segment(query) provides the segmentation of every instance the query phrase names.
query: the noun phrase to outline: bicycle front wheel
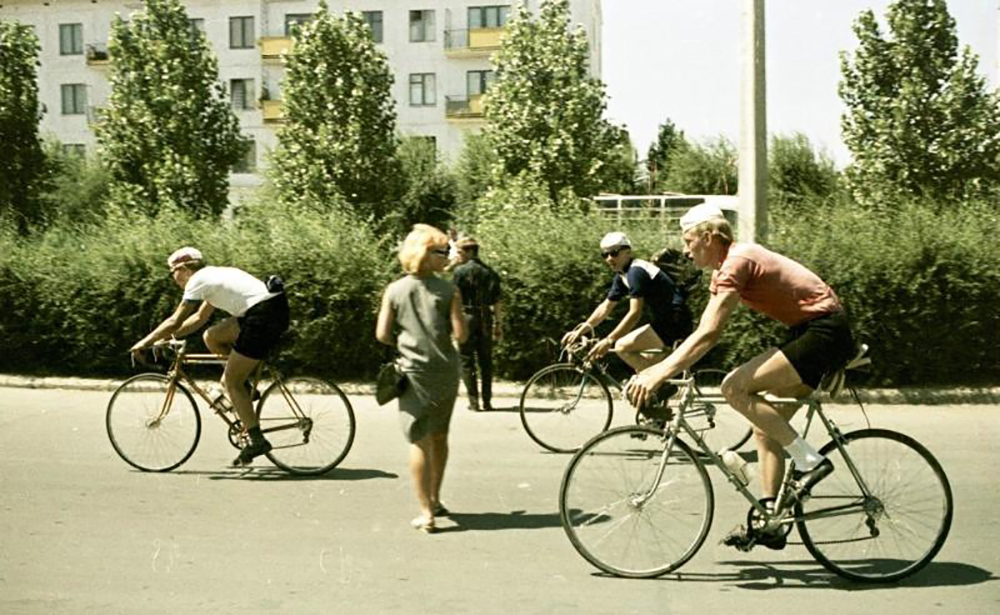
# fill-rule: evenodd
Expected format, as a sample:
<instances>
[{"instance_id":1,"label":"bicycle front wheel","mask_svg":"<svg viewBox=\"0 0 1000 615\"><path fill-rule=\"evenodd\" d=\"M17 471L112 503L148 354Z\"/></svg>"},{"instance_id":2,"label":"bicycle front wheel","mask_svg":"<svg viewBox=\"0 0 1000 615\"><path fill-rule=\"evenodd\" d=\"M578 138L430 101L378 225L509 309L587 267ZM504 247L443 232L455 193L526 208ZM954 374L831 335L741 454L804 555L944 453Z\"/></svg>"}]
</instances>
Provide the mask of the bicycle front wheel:
<instances>
[{"instance_id":1,"label":"bicycle front wheel","mask_svg":"<svg viewBox=\"0 0 1000 615\"><path fill-rule=\"evenodd\" d=\"M523 426L530 437L541 446L553 452L573 452L594 436L608 429L612 421L613 407L612 397L606 386L594 375L571 364L553 364L542 369L530 378L522 393L520 401L520 415Z\"/></svg>"},{"instance_id":2,"label":"bicycle front wheel","mask_svg":"<svg viewBox=\"0 0 1000 615\"><path fill-rule=\"evenodd\" d=\"M106 412L106 429L113 448L124 461L140 470L163 472L174 469L184 463L193 453L199 441L201 428L200 414L192 396L184 387L161 374L150 373L135 376L127 380L113 393Z\"/></svg>"},{"instance_id":3,"label":"bicycle front wheel","mask_svg":"<svg viewBox=\"0 0 1000 615\"><path fill-rule=\"evenodd\" d=\"M293 474L316 475L327 472L335 467L346 457L353 443L356 426L353 410L346 396L336 385L317 378L295 377L271 384L266 390L256 408L262 432L272 444L272 450L265 455L278 467Z\"/></svg>"},{"instance_id":4,"label":"bicycle front wheel","mask_svg":"<svg viewBox=\"0 0 1000 615\"><path fill-rule=\"evenodd\" d=\"M665 434L648 427L626 426L613 429L592 439L573 457L564 474L560 491L560 514L563 527L576 550L588 561L601 570L619 576L639 578L655 577L679 568L695 554L706 538L713 519L714 495L707 471L684 442L676 438L661 478L657 480L666 445Z\"/></svg>"},{"instance_id":5,"label":"bicycle front wheel","mask_svg":"<svg viewBox=\"0 0 1000 615\"><path fill-rule=\"evenodd\" d=\"M819 451L834 462L835 472L812 488L812 497L796 506L797 526L806 548L828 570L851 580L863 582L894 582L913 574L928 564L944 545L954 513L951 487L942 467L929 451L910 437L893 431L878 429L864 429L843 435L843 452L833 440ZM871 493L864 494L853 473L852 467Z\"/></svg>"}]
</instances>

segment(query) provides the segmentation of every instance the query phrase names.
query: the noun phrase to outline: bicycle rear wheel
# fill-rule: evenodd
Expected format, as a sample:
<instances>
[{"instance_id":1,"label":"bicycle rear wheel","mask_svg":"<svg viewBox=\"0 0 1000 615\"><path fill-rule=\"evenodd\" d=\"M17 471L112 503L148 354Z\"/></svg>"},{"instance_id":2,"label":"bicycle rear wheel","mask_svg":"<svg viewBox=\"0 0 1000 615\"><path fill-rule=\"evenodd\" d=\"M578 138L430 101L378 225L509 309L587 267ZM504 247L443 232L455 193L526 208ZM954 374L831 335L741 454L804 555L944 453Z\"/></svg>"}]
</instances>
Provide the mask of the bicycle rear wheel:
<instances>
[{"instance_id":1,"label":"bicycle rear wheel","mask_svg":"<svg viewBox=\"0 0 1000 615\"><path fill-rule=\"evenodd\" d=\"M834 462L835 472L812 488L812 497L796 506L797 526L806 548L828 570L851 580L863 582L894 582L913 574L928 564L943 546L949 531L953 514L952 492L944 470L929 451L910 437L893 431L878 429L864 429L843 435L843 445L847 455L871 493L863 495L846 459L833 440L819 451Z\"/></svg>"},{"instance_id":2,"label":"bicycle rear wheel","mask_svg":"<svg viewBox=\"0 0 1000 615\"><path fill-rule=\"evenodd\" d=\"M676 439L660 482L653 488L666 444L662 433L648 427L626 426L610 430L592 439L573 457L564 474L560 491L560 514L563 527L572 544L585 559L601 570L619 576L638 578L655 577L679 568L695 554L706 538L713 519L714 496L708 473L683 441Z\"/></svg>"},{"instance_id":3,"label":"bicycle rear wheel","mask_svg":"<svg viewBox=\"0 0 1000 615\"><path fill-rule=\"evenodd\" d=\"M294 474L317 475L333 469L346 457L353 443L356 426L353 410L346 396L336 385L317 378L305 377L294 377L283 381L285 389L277 382L270 384L256 407L261 429L274 448L265 455L278 467Z\"/></svg>"},{"instance_id":4,"label":"bicycle rear wheel","mask_svg":"<svg viewBox=\"0 0 1000 615\"><path fill-rule=\"evenodd\" d=\"M708 368L694 371L697 398L692 409L698 409L699 404L710 403L715 409L714 415L710 424L706 415L697 414L689 418L689 423L701 436L712 451L719 451L724 449L737 450L747 442L752 434L752 429L748 420L728 404L721 394L720 389L722 381L727 374L725 370Z\"/></svg>"},{"instance_id":5,"label":"bicycle rear wheel","mask_svg":"<svg viewBox=\"0 0 1000 615\"><path fill-rule=\"evenodd\" d=\"M536 443L553 452L573 452L594 436L606 430L611 424L613 412L612 397L605 384L594 375L566 362L547 366L532 376L523 390L520 401L520 417L526 432Z\"/></svg>"},{"instance_id":6,"label":"bicycle rear wheel","mask_svg":"<svg viewBox=\"0 0 1000 615\"><path fill-rule=\"evenodd\" d=\"M113 448L124 461L140 470L163 472L174 469L190 458L198 444L201 428L200 415L192 395L181 385L175 382L171 393L171 379L161 374L149 373L135 376L122 383L113 394L106 410L106 429Z\"/></svg>"}]
</instances>

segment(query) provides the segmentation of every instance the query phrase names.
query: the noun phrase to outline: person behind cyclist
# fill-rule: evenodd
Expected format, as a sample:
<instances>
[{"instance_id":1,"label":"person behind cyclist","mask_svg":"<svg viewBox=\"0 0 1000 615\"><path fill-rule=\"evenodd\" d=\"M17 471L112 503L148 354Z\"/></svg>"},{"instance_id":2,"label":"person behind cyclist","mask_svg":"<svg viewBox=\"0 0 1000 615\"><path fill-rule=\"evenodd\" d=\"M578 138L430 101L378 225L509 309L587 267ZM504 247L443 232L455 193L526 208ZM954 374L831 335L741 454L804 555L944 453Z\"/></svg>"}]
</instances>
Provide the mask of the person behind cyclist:
<instances>
[{"instance_id":1,"label":"person behind cyclist","mask_svg":"<svg viewBox=\"0 0 1000 615\"><path fill-rule=\"evenodd\" d=\"M838 368L849 359L855 347L851 330L838 296L816 274L794 260L752 243L734 243L732 229L717 206L702 204L692 208L679 220L686 253L700 269L711 269L710 298L695 332L686 338L669 356L638 374L625 387L631 403L641 408L663 382L693 365L714 346L739 302L790 327L789 341L779 348L769 348L730 372L722 382L722 392L728 402L754 425L762 489L762 502L772 506L784 475L784 449L796 463L795 497L805 497L814 485L833 472L833 464L797 434L788 422L798 407L775 406L761 395L766 391L782 397L802 397L816 389L825 373ZM785 531L767 535L739 527L724 540L726 544L745 548L757 543L778 550L785 546Z\"/></svg>"},{"instance_id":2,"label":"person behind cyclist","mask_svg":"<svg viewBox=\"0 0 1000 615\"><path fill-rule=\"evenodd\" d=\"M480 259L478 242L473 237L465 237L456 242L458 264L453 270L453 282L461 292L464 313L468 324L469 334L467 340L459 346L462 369L462 377L469 400L469 409L473 411L492 411L492 362L493 342L500 339L502 322L501 280L497 273ZM479 403L480 398L477 380L477 370L481 378L482 407Z\"/></svg>"},{"instance_id":3,"label":"person behind cyclist","mask_svg":"<svg viewBox=\"0 0 1000 615\"><path fill-rule=\"evenodd\" d=\"M599 341L591 350L590 358L599 358L612 349L629 365L638 372L656 362L641 353L645 351L663 349L692 331L692 316L684 294L669 276L653 263L634 257L628 236L621 232L612 232L605 235L600 242L601 255L613 273L612 283L606 297L585 321L579 324L562 338L563 345L568 345L595 328L609 316L619 302L627 297L629 301L628 313L609 334ZM633 330L640 319L645 305L650 308L650 323Z\"/></svg>"},{"instance_id":4,"label":"person behind cyclist","mask_svg":"<svg viewBox=\"0 0 1000 615\"><path fill-rule=\"evenodd\" d=\"M254 458L271 450L271 445L262 434L252 406L251 392L247 380L259 363L276 344L289 325L289 309L286 296L280 286L269 290L266 283L235 267L206 266L201 252L194 247L183 247L171 254L167 260L173 280L184 290L182 301L174 312L151 332L131 347L131 353L138 353L156 342L173 336L183 337L201 328L217 308L229 313L230 317L208 328L202 337L210 352L227 356L222 382L236 413L251 441L233 462L234 466L247 465Z\"/></svg>"}]
</instances>

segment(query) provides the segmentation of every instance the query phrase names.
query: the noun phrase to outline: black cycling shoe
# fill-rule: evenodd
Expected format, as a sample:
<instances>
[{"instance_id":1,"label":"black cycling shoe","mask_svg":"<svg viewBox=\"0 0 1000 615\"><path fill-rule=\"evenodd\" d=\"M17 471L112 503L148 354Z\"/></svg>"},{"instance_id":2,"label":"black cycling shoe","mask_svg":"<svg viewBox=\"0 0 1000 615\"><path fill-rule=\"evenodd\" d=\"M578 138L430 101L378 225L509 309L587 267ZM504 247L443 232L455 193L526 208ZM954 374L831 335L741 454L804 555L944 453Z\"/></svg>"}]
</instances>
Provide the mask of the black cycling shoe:
<instances>
[{"instance_id":1,"label":"black cycling shoe","mask_svg":"<svg viewBox=\"0 0 1000 615\"><path fill-rule=\"evenodd\" d=\"M247 446L243 448L238 456L233 462L233 467L237 467L250 465L253 459L272 450L272 446L270 442L265 439L261 439L256 441L251 441Z\"/></svg>"},{"instance_id":2,"label":"black cycling shoe","mask_svg":"<svg viewBox=\"0 0 1000 615\"><path fill-rule=\"evenodd\" d=\"M767 532L759 532L748 530L746 526L740 524L726 536L720 543L726 546L730 546L744 552L750 551L754 546L759 545L766 547L773 550L783 550L787 543L787 532L780 530L773 533Z\"/></svg>"},{"instance_id":3,"label":"black cycling shoe","mask_svg":"<svg viewBox=\"0 0 1000 615\"><path fill-rule=\"evenodd\" d=\"M815 485L828 476L834 471L833 463L828 458L825 459L812 469L804 472L794 471L792 477L796 484L793 488L792 495L797 500L802 500L809 497L811 490Z\"/></svg>"}]
</instances>

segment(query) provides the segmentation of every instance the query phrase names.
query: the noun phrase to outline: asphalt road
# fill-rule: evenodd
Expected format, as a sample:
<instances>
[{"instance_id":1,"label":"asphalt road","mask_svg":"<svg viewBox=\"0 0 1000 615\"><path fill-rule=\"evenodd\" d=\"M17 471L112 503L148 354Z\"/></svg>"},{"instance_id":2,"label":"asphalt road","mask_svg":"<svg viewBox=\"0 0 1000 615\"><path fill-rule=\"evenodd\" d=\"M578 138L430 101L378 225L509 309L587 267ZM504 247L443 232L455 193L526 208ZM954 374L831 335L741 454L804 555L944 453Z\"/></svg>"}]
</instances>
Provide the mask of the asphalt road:
<instances>
[{"instance_id":1,"label":"asphalt road","mask_svg":"<svg viewBox=\"0 0 1000 615\"><path fill-rule=\"evenodd\" d=\"M745 506L713 470L718 511L707 544L677 573L653 580L626 580L601 575L576 553L560 528L557 499L559 482L568 456L541 452L523 433L512 399L498 399L498 412L474 415L457 407L444 499L455 514L432 536L413 531L407 523L417 512L406 467L407 447L397 427L394 406L379 409L368 396L351 396L358 420L358 436L346 461L328 475L312 479L293 479L260 460L248 471L227 468L234 454L217 419L206 415L200 448L184 466L166 475L134 471L113 452L103 428L108 392L0 388L0 613L631 613L1000 613L1000 491L996 477L1000 464L1000 408L994 405L868 406L872 424L909 433L931 449L950 474L957 510L948 543L926 570L897 586L862 587L829 575L801 546L742 554L717 543L745 515ZM838 407L833 415L845 428L862 427L865 419L856 408ZM619 412L615 423L627 423L630 413Z\"/></svg>"}]
</instances>

